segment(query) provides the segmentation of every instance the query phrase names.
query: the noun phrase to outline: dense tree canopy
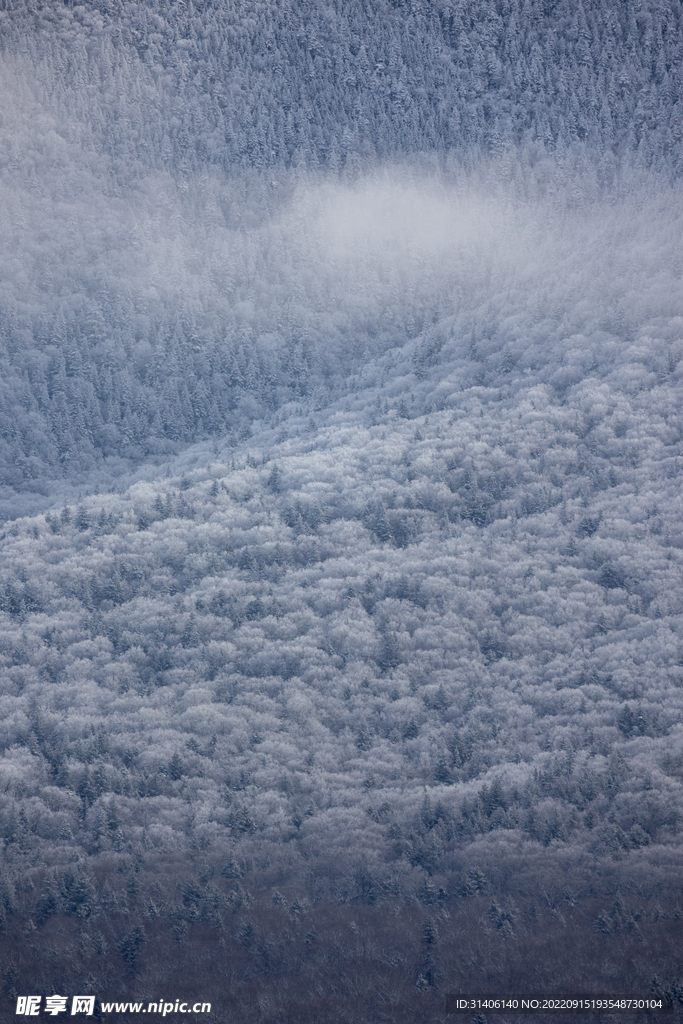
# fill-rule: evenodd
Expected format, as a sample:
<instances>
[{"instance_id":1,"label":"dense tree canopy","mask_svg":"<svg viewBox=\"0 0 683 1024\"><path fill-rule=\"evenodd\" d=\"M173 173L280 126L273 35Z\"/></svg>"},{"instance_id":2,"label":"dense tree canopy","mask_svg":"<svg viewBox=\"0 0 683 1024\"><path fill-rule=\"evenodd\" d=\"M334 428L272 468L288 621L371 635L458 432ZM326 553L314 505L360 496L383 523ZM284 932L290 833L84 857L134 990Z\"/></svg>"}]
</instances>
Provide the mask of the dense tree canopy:
<instances>
[{"instance_id":1,"label":"dense tree canopy","mask_svg":"<svg viewBox=\"0 0 683 1024\"><path fill-rule=\"evenodd\" d=\"M683 1000L679 958L683 676L680 486L682 461L681 96L683 13L679 0L468 0L347 2L0 0L0 978L3 1006L25 992L96 991L100 998L208 997L215 1020L268 1024L444 1020L447 991L636 992Z\"/></svg>"},{"instance_id":2,"label":"dense tree canopy","mask_svg":"<svg viewBox=\"0 0 683 1024\"><path fill-rule=\"evenodd\" d=\"M517 937L518 970L528 972L519 904L530 914L544 884L577 904L569 941L571 968L545 977L544 985L570 984L591 934L657 938L672 927L655 902L675 883L681 821L681 558L675 436L660 411L677 408L678 362L654 376L629 353L625 365L639 368L641 386L589 377L559 392L513 368L497 387L463 381L448 393L422 373L364 389L324 411L286 410L246 444L214 457L206 446L192 449L157 480L140 481L123 494L89 497L76 507L17 521L2 541L3 709L0 811L9 878L28 867L33 886L17 903L49 942L48 921L81 915L91 932L121 943L121 909L133 864L140 909L151 899L156 926L226 929L263 977L278 973L279 924L267 924L269 900L311 901L306 872L317 873L310 929L329 904L377 906L371 935L394 897L415 902L428 916L458 914L469 931L490 915L496 935ZM172 883L200 886L196 896L154 882L156 865L181 858ZM418 946L402 952L429 989L443 990ZM624 911L614 894L637 880L639 899ZM120 883L96 886L113 862L120 866ZM487 880L469 902L473 863ZM645 953L638 962L641 988L652 962ZM244 947L244 927L259 937ZM441 954L452 964L451 938Z\"/></svg>"},{"instance_id":3,"label":"dense tree canopy","mask_svg":"<svg viewBox=\"0 0 683 1024\"><path fill-rule=\"evenodd\" d=\"M628 189L633 166L677 181L681 158L681 3L372 3L143 3L28 3L6 0L0 11L0 72L4 104L0 129L0 215L2 219L0 470L5 515L23 510L13 491L40 493L54 477L94 471L108 458L145 459L211 434L242 430L251 416L303 395L343 385L351 369L372 354L412 338L453 304L454 277L443 274L444 252L425 251L419 237L400 265L376 267L379 246L406 251L406 238L373 221L374 239L351 236L360 257L359 273L339 253L350 240L338 226L355 213L333 188L388 163L410 166L408 195L364 196L388 218L409 208L428 236L443 215L424 206L425 180L439 163L449 184L487 180L486 202L505 183L506 199L564 193L577 205L607 190ZM481 154L494 158L495 172L481 166Z\"/></svg>"}]
</instances>

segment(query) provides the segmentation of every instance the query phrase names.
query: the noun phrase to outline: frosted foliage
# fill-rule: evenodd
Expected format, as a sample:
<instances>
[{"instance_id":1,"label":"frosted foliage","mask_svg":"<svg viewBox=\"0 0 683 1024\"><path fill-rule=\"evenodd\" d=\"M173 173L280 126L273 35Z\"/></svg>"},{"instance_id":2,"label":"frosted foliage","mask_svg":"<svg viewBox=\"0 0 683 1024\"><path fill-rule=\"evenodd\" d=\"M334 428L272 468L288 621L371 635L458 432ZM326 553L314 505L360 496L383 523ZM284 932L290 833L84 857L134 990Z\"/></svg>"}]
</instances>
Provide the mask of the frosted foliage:
<instances>
[{"instance_id":1,"label":"frosted foliage","mask_svg":"<svg viewBox=\"0 0 683 1024\"><path fill-rule=\"evenodd\" d=\"M261 2L0 0L0 999L18 1011L23 992L97 992L103 1018L158 1011L106 1002L107 997L210 1000L215 1020L257 1024L443 1021L447 991L629 992L682 1002L680 881L683 778L683 242L680 0L414 0Z\"/></svg>"},{"instance_id":2,"label":"frosted foliage","mask_svg":"<svg viewBox=\"0 0 683 1024\"><path fill-rule=\"evenodd\" d=\"M19 521L17 535L4 537L5 694L2 743L18 752L29 727L60 746L59 785L78 792L83 752L106 722L107 744L98 756L105 774L98 800L128 800L133 784L148 794L137 810L127 803L126 841L135 844L163 794L166 827L181 823L185 797L214 824L212 843L232 845L241 834L226 810L225 780L248 811L260 844L280 843L301 800L310 808L297 834L305 849L310 828L334 848L340 815L361 831L372 809L387 804L388 821L409 829L425 788L446 807L458 845L507 832L527 841L543 841L545 826L529 824L528 807L543 794L563 821L562 842L605 853L591 816L609 814L627 837L642 828L652 844L676 843L680 717L680 531L677 523L676 440L664 417L677 408L678 369L631 393L619 385L618 366L613 380L589 378L557 396L551 386L511 374L506 392L479 384L452 386L439 411L401 415L394 384L357 395L358 409L318 411L315 434L304 418L284 418L293 439L277 442L278 424L262 429L260 449L234 451L227 464L195 449L164 483L139 482L123 495L85 502L86 530L50 517ZM8 761L5 785L39 800L42 748L31 748L31 770ZM473 824L465 808L493 783L504 788L506 813ZM558 757L567 758L566 784L537 788ZM369 831L366 849L387 856L390 831ZM619 757L623 783L608 787L608 763ZM86 835L87 817L69 822L74 837ZM166 834L172 848L186 844L182 830ZM136 750L130 770L122 774L124 750ZM48 828L42 855L49 858L52 839ZM376 404L389 408L360 423ZM269 484L277 465L278 491Z\"/></svg>"}]
</instances>

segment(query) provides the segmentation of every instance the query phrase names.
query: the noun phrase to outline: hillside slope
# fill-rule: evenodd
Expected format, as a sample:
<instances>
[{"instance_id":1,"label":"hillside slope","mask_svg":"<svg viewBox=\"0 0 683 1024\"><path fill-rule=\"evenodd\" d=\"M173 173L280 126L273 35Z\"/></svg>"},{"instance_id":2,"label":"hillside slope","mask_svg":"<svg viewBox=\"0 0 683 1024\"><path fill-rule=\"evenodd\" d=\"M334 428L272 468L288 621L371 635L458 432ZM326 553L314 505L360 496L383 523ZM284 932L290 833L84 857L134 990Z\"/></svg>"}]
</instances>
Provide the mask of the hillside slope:
<instances>
[{"instance_id":1,"label":"hillside slope","mask_svg":"<svg viewBox=\"0 0 683 1024\"><path fill-rule=\"evenodd\" d=\"M34 949L54 949L41 973L46 984L89 971L103 991L138 991L166 973L152 947L172 933L203 962L197 979L224 977L206 940L213 934L228 952L236 1012L248 1020L253 979L275 999L269 1019L312 1011L316 972L325 964L340 972L324 1010L366 1020L374 999L353 989L352 976L384 977L408 1014L437 1014L454 972L470 984L515 987L515 976L555 991L581 984L585 952L600 935L620 964L635 963L635 976L592 969L595 984L650 989L653 948L670 991L677 977L672 955L673 920L663 905L676 902L681 818L681 531L678 510L680 373L675 321L615 352L613 361L555 389L522 364L492 371L443 323L439 348L425 340L366 368L372 384L325 410L289 407L242 445L221 451L193 448L156 479L37 518L18 520L2 541L3 759L0 782L7 893L7 939L30 916ZM343 954L334 937L360 914L370 947ZM67 963L55 950L55 935L70 941L75 928L84 951ZM556 905L562 905L562 961L534 944L559 942ZM402 912L410 922L404 941L387 922ZM420 934L442 933L438 954ZM120 979L121 958L130 960L131 980Z\"/></svg>"},{"instance_id":2,"label":"hillside slope","mask_svg":"<svg viewBox=\"0 0 683 1024\"><path fill-rule=\"evenodd\" d=\"M681 1000L682 591L683 341L680 2L521 2L233 3L0 0L0 835L0 999L13 1008L22 992L94 992L103 1000L210 1000L215 1021L273 1024L445 1021L446 992L634 992Z\"/></svg>"},{"instance_id":3,"label":"hillside slope","mask_svg":"<svg viewBox=\"0 0 683 1024\"><path fill-rule=\"evenodd\" d=\"M679 0L662 3L398 3L288 4L155 2L35 3L7 0L0 11L0 77L4 103L0 128L0 214L5 243L0 254L0 513L10 518L54 488L56 481L111 471L117 457L136 462L172 452L205 436L243 428L245 422L292 399L343 384L355 363L406 340L443 315L441 297L416 289L411 264L403 269L410 283L392 281L392 301L347 302L356 281L330 267L329 253L309 243L321 183L342 185L388 164L416 168L418 192L437 166L456 178L468 167L477 180L482 155L498 159L496 178L534 201L542 189L566 188L579 201L613 185L629 166L677 181L681 165L681 8ZM565 170L562 185L544 157L550 153Z\"/></svg>"}]
</instances>

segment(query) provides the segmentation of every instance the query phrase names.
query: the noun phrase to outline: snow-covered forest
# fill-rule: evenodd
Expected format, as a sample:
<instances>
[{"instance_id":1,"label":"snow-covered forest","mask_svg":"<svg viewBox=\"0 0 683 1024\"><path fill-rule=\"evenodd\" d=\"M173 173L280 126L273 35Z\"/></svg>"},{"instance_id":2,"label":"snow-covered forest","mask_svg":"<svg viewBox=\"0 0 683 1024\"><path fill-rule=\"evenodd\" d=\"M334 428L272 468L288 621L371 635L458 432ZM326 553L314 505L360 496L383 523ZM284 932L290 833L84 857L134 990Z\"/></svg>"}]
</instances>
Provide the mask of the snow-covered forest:
<instances>
[{"instance_id":1,"label":"snow-covered forest","mask_svg":"<svg viewBox=\"0 0 683 1024\"><path fill-rule=\"evenodd\" d=\"M662 994L683 1001L681 862L683 766L683 204L683 8L678 0L608 3L525 0L348 3L0 1L0 981L7 1020L23 992L90 991L100 999L210 999L217 1022L446 1021L446 992Z\"/></svg>"}]
</instances>

